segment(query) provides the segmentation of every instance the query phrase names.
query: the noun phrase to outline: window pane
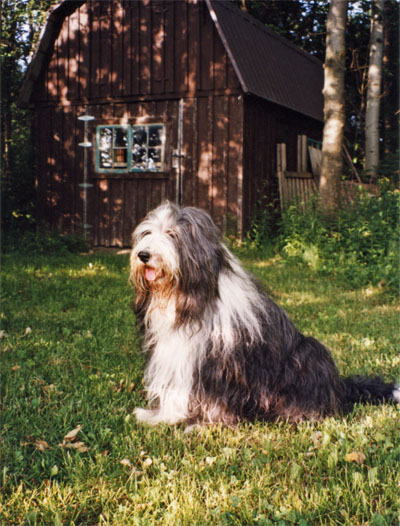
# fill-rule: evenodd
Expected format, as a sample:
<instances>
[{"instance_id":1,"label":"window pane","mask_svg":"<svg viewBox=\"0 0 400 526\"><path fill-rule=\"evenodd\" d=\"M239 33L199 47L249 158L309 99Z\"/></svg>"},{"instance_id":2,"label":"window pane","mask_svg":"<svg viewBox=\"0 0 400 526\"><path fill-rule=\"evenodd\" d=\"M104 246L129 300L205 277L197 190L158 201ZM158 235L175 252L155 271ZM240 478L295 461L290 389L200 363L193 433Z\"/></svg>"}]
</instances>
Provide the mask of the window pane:
<instances>
[{"instance_id":1,"label":"window pane","mask_svg":"<svg viewBox=\"0 0 400 526\"><path fill-rule=\"evenodd\" d=\"M150 126L149 129L149 146L158 146L162 144L163 130L163 126L159 125L154 125L156 126Z\"/></svg>"},{"instance_id":2,"label":"window pane","mask_svg":"<svg viewBox=\"0 0 400 526\"><path fill-rule=\"evenodd\" d=\"M147 131L145 127L134 127L133 130L133 141L134 145L146 146L147 142Z\"/></svg>"},{"instance_id":3,"label":"window pane","mask_svg":"<svg viewBox=\"0 0 400 526\"><path fill-rule=\"evenodd\" d=\"M156 172L163 170L163 163L162 163L164 156L163 150L164 134L165 129L164 125L152 125L132 126L132 149L131 170L136 171L152 171Z\"/></svg>"},{"instance_id":4,"label":"window pane","mask_svg":"<svg viewBox=\"0 0 400 526\"><path fill-rule=\"evenodd\" d=\"M112 159L110 153L106 151L100 151L100 168L112 168Z\"/></svg>"},{"instance_id":5,"label":"window pane","mask_svg":"<svg viewBox=\"0 0 400 526\"><path fill-rule=\"evenodd\" d=\"M128 126L102 126L98 128L98 150L99 168L110 170L127 168L128 146Z\"/></svg>"},{"instance_id":6,"label":"window pane","mask_svg":"<svg viewBox=\"0 0 400 526\"><path fill-rule=\"evenodd\" d=\"M99 146L100 150L109 150L111 149L112 139L112 129L110 128L102 128L100 129Z\"/></svg>"},{"instance_id":7,"label":"window pane","mask_svg":"<svg viewBox=\"0 0 400 526\"><path fill-rule=\"evenodd\" d=\"M146 168L146 148L140 148L139 146L135 145L132 154L132 160L134 165L133 168L136 169L145 170Z\"/></svg>"},{"instance_id":8,"label":"window pane","mask_svg":"<svg viewBox=\"0 0 400 526\"><path fill-rule=\"evenodd\" d=\"M127 147L127 130L121 127L119 128L115 128L114 131L114 146L119 147Z\"/></svg>"},{"instance_id":9,"label":"window pane","mask_svg":"<svg viewBox=\"0 0 400 526\"><path fill-rule=\"evenodd\" d=\"M151 159L156 164L161 162L161 149L159 148L149 148L149 159Z\"/></svg>"},{"instance_id":10,"label":"window pane","mask_svg":"<svg viewBox=\"0 0 400 526\"><path fill-rule=\"evenodd\" d=\"M114 165L118 167L122 167L127 165L127 149L121 148L117 148L113 150Z\"/></svg>"}]
</instances>

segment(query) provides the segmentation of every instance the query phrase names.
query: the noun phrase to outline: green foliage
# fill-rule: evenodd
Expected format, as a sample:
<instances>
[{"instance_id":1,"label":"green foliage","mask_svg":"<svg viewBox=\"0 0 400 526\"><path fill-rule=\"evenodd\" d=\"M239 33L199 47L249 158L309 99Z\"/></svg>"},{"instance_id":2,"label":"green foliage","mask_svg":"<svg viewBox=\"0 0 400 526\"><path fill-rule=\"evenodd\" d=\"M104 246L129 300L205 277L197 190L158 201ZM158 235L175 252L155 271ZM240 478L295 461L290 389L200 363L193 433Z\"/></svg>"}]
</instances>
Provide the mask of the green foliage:
<instances>
[{"instance_id":1,"label":"green foliage","mask_svg":"<svg viewBox=\"0 0 400 526\"><path fill-rule=\"evenodd\" d=\"M257 203L251 218L250 225L243 243L243 247L247 249L255 249L259 250L264 246L268 245L273 235L276 225L277 219L276 214L276 210L273 204L269 203L264 199L260 198Z\"/></svg>"},{"instance_id":2,"label":"green foliage","mask_svg":"<svg viewBox=\"0 0 400 526\"><path fill-rule=\"evenodd\" d=\"M4 0L1 7L2 29L0 48L1 52L1 125L0 144L2 177L1 186L2 225L9 228L19 225L26 226L34 222L35 192L31 130L31 114L29 110L18 108L17 103L27 65L37 42L47 12L55 0Z\"/></svg>"},{"instance_id":3,"label":"green foliage","mask_svg":"<svg viewBox=\"0 0 400 526\"><path fill-rule=\"evenodd\" d=\"M160 425L154 428L136 424L132 409L145 403L142 387L144 360L131 309L132 293L128 284L129 264L128 255L22 254L15 252L3 256L1 362L0 515L1 526L96 526L220 526L337 526L361 524L393 526L399 523L400 448L398 442L399 407L392 405L356 407L352 414L315 423L258 423L227 429L216 426L185 433L183 426ZM243 261L245 266L272 289L276 301L285 308L301 330L318 338L330 347L343 374L382 374L386 379L400 378L398 347L398 313L396 303L386 302L383 294L347 289L295 262L278 257L268 258L255 251Z\"/></svg>"},{"instance_id":4,"label":"green foliage","mask_svg":"<svg viewBox=\"0 0 400 526\"><path fill-rule=\"evenodd\" d=\"M400 197L399 191L387 186L381 185L379 195L373 195L361 190L356 199L339 210L335 218L326 217L319 210L317 199L309 202L305 209L294 205L289 208L283 213L280 236L280 246L286 256L299 258L316 270L342 277L354 286L365 285L385 285L394 290L399 288L399 243L398 228Z\"/></svg>"},{"instance_id":5,"label":"green foliage","mask_svg":"<svg viewBox=\"0 0 400 526\"><path fill-rule=\"evenodd\" d=\"M9 229L3 234L2 245L2 251L5 253L41 254L46 255L85 252L89 250L89 244L82 236L62 234L54 232L46 231L37 232L33 231L27 231L23 232L19 229Z\"/></svg>"}]
</instances>

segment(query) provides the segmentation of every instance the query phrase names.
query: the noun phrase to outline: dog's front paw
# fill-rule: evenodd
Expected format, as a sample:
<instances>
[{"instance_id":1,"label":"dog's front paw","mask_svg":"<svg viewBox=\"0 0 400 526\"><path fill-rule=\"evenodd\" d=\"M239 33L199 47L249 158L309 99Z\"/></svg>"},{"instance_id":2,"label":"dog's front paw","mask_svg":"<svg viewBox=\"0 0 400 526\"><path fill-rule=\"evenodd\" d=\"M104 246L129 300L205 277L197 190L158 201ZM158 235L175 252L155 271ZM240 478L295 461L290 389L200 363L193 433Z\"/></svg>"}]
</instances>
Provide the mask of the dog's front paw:
<instances>
[{"instance_id":1,"label":"dog's front paw","mask_svg":"<svg viewBox=\"0 0 400 526\"><path fill-rule=\"evenodd\" d=\"M138 422L139 422L151 425L155 425L159 422L159 418L157 416L158 414L158 410L154 409L135 408L137 409L134 410L134 414Z\"/></svg>"},{"instance_id":2,"label":"dog's front paw","mask_svg":"<svg viewBox=\"0 0 400 526\"><path fill-rule=\"evenodd\" d=\"M184 415L176 412L166 411L164 406L164 408L150 409L136 408L134 411L136 418L139 422L144 423L150 425L156 425L160 423L163 423L171 425L176 424L184 420Z\"/></svg>"}]
</instances>

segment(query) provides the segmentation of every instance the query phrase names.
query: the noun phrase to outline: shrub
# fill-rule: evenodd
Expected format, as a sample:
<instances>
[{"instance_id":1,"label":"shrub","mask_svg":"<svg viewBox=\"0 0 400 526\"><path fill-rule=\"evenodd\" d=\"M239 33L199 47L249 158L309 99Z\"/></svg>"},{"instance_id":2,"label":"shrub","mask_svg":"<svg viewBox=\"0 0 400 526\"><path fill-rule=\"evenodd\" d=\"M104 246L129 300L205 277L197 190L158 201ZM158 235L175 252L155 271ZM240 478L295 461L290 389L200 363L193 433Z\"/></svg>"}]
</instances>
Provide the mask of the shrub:
<instances>
[{"instance_id":1,"label":"shrub","mask_svg":"<svg viewBox=\"0 0 400 526\"><path fill-rule=\"evenodd\" d=\"M87 241L80 236L63 234L46 231L37 232L31 231L22 231L17 229L7 231L3 234L2 249L3 252L13 252L18 251L22 253L35 254L75 253L84 252L89 249L89 245Z\"/></svg>"},{"instance_id":2,"label":"shrub","mask_svg":"<svg viewBox=\"0 0 400 526\"><path fill-rule=\"evenodd\" d=\"M385 284L392 288L399 287L399 275L398 271L399 255L398 219L400 199L400 192L382 183L377 195L372 195L360 189L356 198L341 208L334 219L324 216L319 210L317 197L310 201L304 208L294 205L290 207L283 213L279 236L279 245L286 257L298 257L316 270L341 276L355 286L370 284L374 285Z\"/></svg>"}]
</instances>

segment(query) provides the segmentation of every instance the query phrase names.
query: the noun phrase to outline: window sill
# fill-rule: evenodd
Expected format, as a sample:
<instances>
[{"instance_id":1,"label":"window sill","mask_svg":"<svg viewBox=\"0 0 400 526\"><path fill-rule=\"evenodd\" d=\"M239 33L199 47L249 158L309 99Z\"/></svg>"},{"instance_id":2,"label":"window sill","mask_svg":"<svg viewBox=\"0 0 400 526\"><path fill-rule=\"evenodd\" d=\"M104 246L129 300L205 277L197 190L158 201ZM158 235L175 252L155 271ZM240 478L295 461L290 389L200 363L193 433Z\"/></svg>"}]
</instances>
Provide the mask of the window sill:
<instances>
[{"instance_id":1,"label":"window sill","mask_svg":"<svg viewBox=\"0 0 400 526\"><path fill-rule=\"evenodd\" d=\"M168 172L120 172L116 173L110 172L104 173L95 173L93 176L94 179L116 179L131 180L135 180L152 179L150 180L159 179L168 179L170 176Z\"/></svg>"}]
</instances>

